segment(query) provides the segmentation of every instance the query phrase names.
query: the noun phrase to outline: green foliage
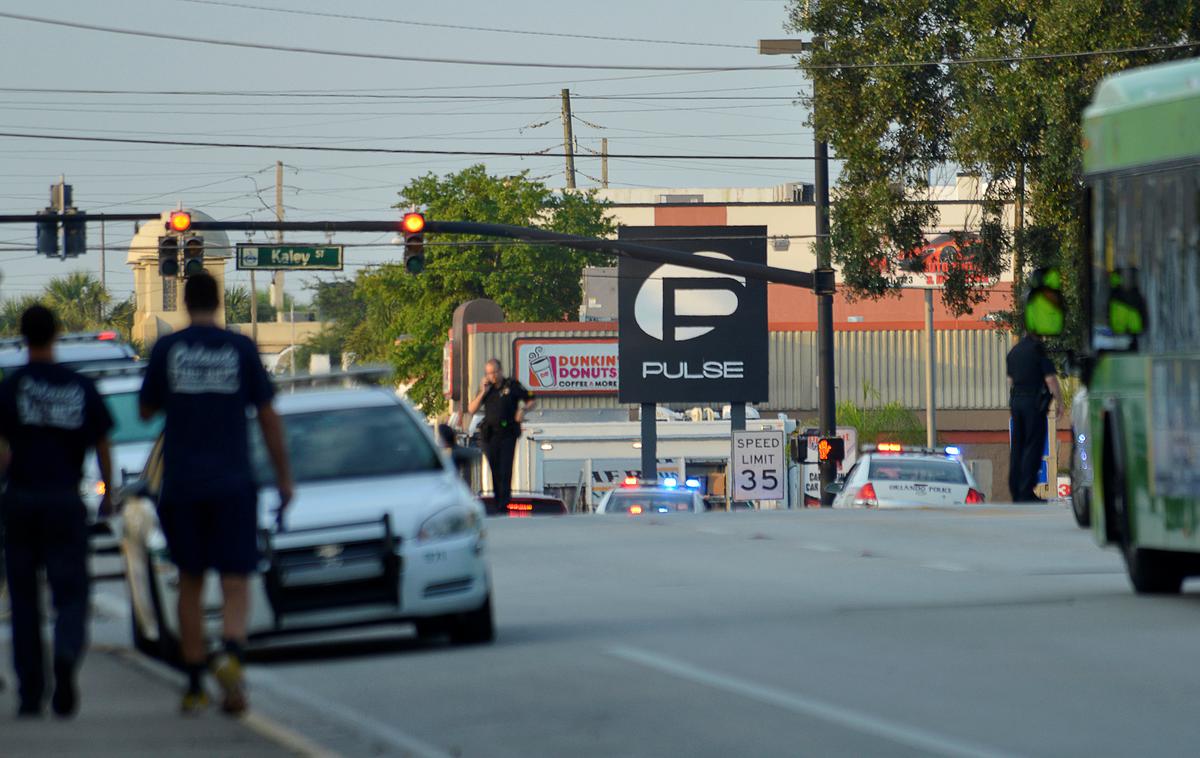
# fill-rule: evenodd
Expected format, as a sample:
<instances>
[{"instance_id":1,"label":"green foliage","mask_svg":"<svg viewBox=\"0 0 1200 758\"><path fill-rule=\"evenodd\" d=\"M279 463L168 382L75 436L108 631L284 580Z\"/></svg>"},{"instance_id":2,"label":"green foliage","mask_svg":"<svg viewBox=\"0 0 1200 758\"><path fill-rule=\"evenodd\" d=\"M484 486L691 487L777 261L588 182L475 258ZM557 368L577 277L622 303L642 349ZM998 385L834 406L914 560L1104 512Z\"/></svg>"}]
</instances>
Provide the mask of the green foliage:
<instances>
[{"instance_id":1,"label":"green foliage","mask_svg":"<svg viewBox=\"0 0 1200 758\"><path fill-rule=\"evenodd\" d=\"M241 286L235 287L226 287L224 293L225 319L227 323L249 323L251 319L250 297L248 289Z\"/></svg>"},{"instance_id":2,"label":"green foliage","mask_svg":"<svg viewBox=\"0 0 1200 758\"><path fill-rule=\"evenodd\" d=\"M887 442L897 442L910 445L923 445L926 440L925 426L914 413L897 402L879 404L880 394L868 383L863 383L861 404L848 400L838 403L836 411L836 425L856 428L859 445Z\"/></svg>"},{"instance_id":3,"label":"green foliage","mask_svg":"<svg viewBox=\"0 0 1200 758\"><path fill-rule=\"evenodd\" d=\"M442 351L456 306L473 298L491 298L499 304L510 321L560 321L575 318L581 300L580 277L584 266L607 263L607 256L556 247L505 240L480 240L460 235L426 237L426 269L415 277L393 263L359 274L354 292L362 321L347 335L346 347L363 359L391 361L405 380L413 383L408 395L427 412L436 412L445 404L441 391ZM523 173L512 176L491 176L481 164L462 171L440 177L431 173L411 181L400 193L399 209L418 205L430 218L530 226L592 237L608 236L614 229L595 193L557 193Z\"/></svg>"},{"instance_id":4,"label":"green foliage","mask_svg":"<svg viewBox=\"0 0 1200 758\"><path fill-rule=\"evenodd\" d=\"M133 295L113 304L110 294L90 272L76 271L64 276L52 278L38 296L28 295L6 300L0 306L0 335L14 336L19 334L20 315L31 305L40 303L54 310L65 332L84 332L110 329L119 332L125 340L130 340L136 307Z\"/></svg>"},{"instance_id":5,"label":"green foliage","mask_svg":"<svg viewBox=\"0 0 1200 758\"><path fill-rule=\"evenodd\" d=\"M1085 270L1079 236L1081 173L1081 113L1101 77L1123 69L1187 55L1187 50L1128 54L961 65L811 69L818 106L812 123L844 163L831 216L832 253L852 294L877 298L895 290L901 279L896 273L898 260L920 244L923 230L937 227L940 218L934 205L905 202L924 194L932 171L950 165L982 175L987 193L972 223L983 242L969 250L976 273L996 277L1011 259L1018 284L1030 269L1057 264L1067 274L1065 292L1072 320L1067 332L1079 333L1079 281ZM823 39L824 46L802 57L801 67L846 62L892 62L1020 56L1165 44L1200 37L1200 6L1181 0L1043 0L982 0L965 4L948 0L894 0L884 3L842 3L790 0L788 27ZM969 286L969 276L952 270L942 296L948 308L961 316L982 300L984 293ZM1017 234L1001 210L1012 201L1025 201L1029 223Z\"/></svg>"}]
</instances>

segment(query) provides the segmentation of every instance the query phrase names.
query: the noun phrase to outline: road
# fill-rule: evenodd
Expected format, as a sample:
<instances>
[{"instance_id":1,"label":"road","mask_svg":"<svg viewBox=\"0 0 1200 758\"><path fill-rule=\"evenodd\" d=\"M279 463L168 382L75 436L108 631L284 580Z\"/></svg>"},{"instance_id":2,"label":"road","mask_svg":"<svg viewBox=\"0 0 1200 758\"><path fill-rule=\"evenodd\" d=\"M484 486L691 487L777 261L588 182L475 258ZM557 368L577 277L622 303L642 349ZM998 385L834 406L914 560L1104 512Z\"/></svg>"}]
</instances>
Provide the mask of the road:
<instances>
[{"instance_id":1,"label":"road","mask_svg":"<svg viewBox=\"0 0 1200 758\"><path fill-rule=\"evenodd\" d=\"M418 642L402 629L328 644L265 651L250 671L256 706L263 713L342 755L494 756L1101 755L1192 755L1200 741L1200 656L1197 652L1200 598L1135 598L1116 554L1096 547L1062 506L990 507L958 512L799 511L646 518L600 517L491 521L488 526L500 640L493 646L461 649ZM128 643L119 598L107 598L113 617L99 623L96 641ZM111 582L100 593L118 593Z\"/></svg>"}]
</instances>

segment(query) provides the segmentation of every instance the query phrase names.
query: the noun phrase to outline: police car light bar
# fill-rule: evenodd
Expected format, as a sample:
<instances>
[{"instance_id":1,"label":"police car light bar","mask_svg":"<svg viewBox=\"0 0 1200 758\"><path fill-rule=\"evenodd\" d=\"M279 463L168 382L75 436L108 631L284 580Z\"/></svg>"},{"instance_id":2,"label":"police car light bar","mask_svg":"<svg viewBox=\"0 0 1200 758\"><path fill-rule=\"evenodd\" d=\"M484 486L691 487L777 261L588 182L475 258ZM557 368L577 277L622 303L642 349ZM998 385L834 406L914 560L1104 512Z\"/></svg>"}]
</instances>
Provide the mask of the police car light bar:
<instances>
[{"instance_id":1,"label":"police car light bar","mask_svg":"<svg viewBox=\"0 0 1200 758\"><path fill-rule=\"evenodd\" d=\"M872 445L861 445L861 453L903 453L933 455L943 454L956 457L963 455L960 447L952 445L938 448L933 448L925 446L909 446L898 443L885 442Z\"/></svg>"},{"instance_id":2,"label":"police car light bar","mask_svg":"<svg viewBox=\"0 0 1200 758\"><path fill-rule=\"evenodd\" d=\"M700 485L699 479L694 477L690 477L685 480L685 487L692 489L698 489Z\"/></svg>"},{"instance_id":3,"label":"police car light bar","mask_svg":"<svg viewBox=\"0 0 1200 758\"><path fill-rule=\"evenodd\" d=\"M678 482L677 478L673 477L665 477L662 482L663 486L669 488L674 488L678 486Z\"/></svg>"}]
</instances>

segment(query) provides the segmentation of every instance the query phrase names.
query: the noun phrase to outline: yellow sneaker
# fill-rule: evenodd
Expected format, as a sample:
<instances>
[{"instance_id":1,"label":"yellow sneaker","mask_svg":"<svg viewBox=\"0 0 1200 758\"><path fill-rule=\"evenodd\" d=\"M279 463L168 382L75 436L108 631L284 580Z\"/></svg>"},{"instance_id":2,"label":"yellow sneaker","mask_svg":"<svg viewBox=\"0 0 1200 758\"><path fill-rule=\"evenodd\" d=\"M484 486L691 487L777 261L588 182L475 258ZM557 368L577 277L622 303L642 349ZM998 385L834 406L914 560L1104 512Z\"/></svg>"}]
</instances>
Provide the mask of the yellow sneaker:
<instances>
[{"instance_id":1,"label":"yellow sneaker","mask_svg":"<svg viewBox=\"0 0 1200 758\"><path fill-rule=\"evenodd\" d=\"M210 700L207 692L201 690L197 692L189 691L184 693L181 702L180 710L181 714L186 716L197 715L208 707Z\"/></svg>"},{"instance_id":2,"label":"yellow sneaker","mask_svg":"<svg viewBox=\"0 0 1200 758\"><path fill-rule=\"evenodd\" d=\"M247 709L248 703L245 691L244 677L240 661L234 656L227 654L220 654L213 662L212 670L214 676L221 688L223 695L222 710L226 713L232 715L239 715Z\"/></svg>"}]
</instances>

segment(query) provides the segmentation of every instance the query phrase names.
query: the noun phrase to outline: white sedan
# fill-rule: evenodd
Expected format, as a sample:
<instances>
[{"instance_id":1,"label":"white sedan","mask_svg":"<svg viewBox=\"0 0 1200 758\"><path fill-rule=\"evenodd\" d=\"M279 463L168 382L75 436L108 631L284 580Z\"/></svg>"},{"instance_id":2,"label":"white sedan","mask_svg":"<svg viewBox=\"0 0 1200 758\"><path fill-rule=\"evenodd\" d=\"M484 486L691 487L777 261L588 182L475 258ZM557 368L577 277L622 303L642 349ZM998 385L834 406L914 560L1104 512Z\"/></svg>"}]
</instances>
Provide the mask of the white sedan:
<instances>
[{"instance_id":1,"label":"white sedan","mask_svg":"<svg viewBox=\"0 0 1200 758\"><path fill-rule=\"evenodd\" d=\"M828 489L835 494L834 508L910 508L976 505L985 503L983 494L954 448L948 448L940 452L927 448L906 448L899 445L883 443L876 447L865 449L843 479Z\"/></svg>"},{"instance_id":2,"label":"white sedan","mask_svg":"<svg viewBox=\"0 0 1200 758\"><path fill-rule=\"evenodd\" d=\"M251 578L250 644L273 636L379 623L414 622L421 637L447 634L454 643L486 643L494 638L490 578L486 557L482 507L457 474L452 462L439 450L427 425L406 402L387 390L363 388L283 393L273 402L283 419L296 490L281 529L276 525L277 496L272 485L272 471L256 425L252 422L252 452L260 485L260 572ZM134 644L139 650L168 659L178 658L178 627L176 615L178 576L157 518L155 500L162 471L161 440L149 458L143 477L126 497L121 542L132 606ZM217 582L209 581L203 601L209 625L219 624L220 596ZM219 626L210 627L211 638L219 638Z\"/></svg>"}]
</instances>

